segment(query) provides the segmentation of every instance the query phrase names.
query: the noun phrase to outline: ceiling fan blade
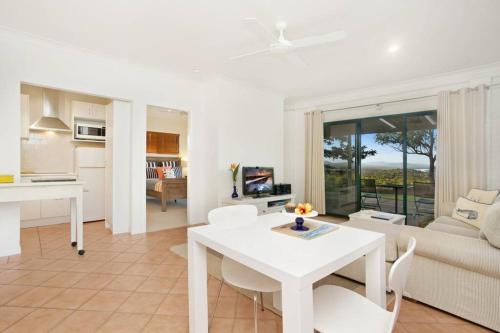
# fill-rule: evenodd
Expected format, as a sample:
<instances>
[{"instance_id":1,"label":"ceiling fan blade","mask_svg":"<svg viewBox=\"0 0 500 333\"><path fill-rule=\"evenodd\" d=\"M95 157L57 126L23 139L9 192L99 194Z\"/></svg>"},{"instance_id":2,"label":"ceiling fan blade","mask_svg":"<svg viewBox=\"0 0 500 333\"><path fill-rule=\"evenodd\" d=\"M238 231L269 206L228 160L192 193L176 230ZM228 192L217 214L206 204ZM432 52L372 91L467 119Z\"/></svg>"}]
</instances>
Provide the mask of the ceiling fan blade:
<instances>
[{"instance_id":1,"label":"ceiling fan blade","mask_svg":"<svg viewBox=\"0 0 500 333\"><path fill-rule=\"evenodd\" d=\"M339 31L326 34L314 36L293 40L290 41L294 48L302 48L330 43L344 39L346 35L344 31Z\"/></svg>"},{"instance_id":2,"label":"ceiling fan blade","mask_svg":"<svg viewBox=\"0 0 500 333\"><path fill-rule=\"evenodd\" d=\"M308 65L302 57L298 54L294 52L289 52L284 55L286 60L295 67L301 69L307 68L309 66Z\"/></svg>"},{"instance_id":3,"label":"ceiling fan blade","mask_svg":"<svg viewBox=\"0 0 500 333\"><path fill-rule=\"evenodd\" d=\"M246 17L248 18L244 18L244 23L245 22L252 32L254 34L268 43L277 41L277 37L275 33L271 30L264 24L261 21L254 17Z\"/></svg>"},{"instance_id":4,"label":"ceiling fan blade","mask_svg":"<svg viewBox=\"0 0 500 333\"><path fill-rule=\"evenodd\" d=\"M247 53L235 56L230 58L231 61L236 60L243 58L252 56L260 54L269 52L269 49L267 48L265 49L263 49L252 52Z\"/></svg>"}]
</instances>

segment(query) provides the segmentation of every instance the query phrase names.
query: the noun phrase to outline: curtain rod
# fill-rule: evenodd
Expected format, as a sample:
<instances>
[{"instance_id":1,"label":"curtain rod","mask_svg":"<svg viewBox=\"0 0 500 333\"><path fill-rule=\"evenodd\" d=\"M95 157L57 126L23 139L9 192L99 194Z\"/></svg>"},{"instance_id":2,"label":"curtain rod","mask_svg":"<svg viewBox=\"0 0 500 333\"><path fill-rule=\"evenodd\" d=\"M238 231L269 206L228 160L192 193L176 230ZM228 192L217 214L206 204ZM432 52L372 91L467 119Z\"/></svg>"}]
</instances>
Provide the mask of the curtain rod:
<instances>
[{"instance_id":1,"label":"curtain rod","mask_svg":"<svg viewBox=\"0 0 500 333\"><path fill-rule=\"evenodd\" d=\"M389 104L407 101L422 99L433 97L437 97L437 94L432 94L434 95L429 95L411 98L402 99L391 101L378 103L374 103L362 105L353 106L349 107L343 107L334 109L324 110L320 112L322 113L331 112L335 111L346 110L365 107L381 105Z\"/></svg>"},{"instance_id":2,"label":"curtain rod","mask_svg":"<svg viewBox=\"0 0 500 333\"><path fill-rule=\"evenodd\" d=\"M349 107L344 107L333 109L326 110L322 110L321 113L333 112L334 111L346 110L365 107L366 107L389 104L407 101L422 99L433 97L437 97L437 94L433 94L431 95L421 96L417 97L402 99L391 101L378 103L374 103L362 105L353 106ZM486 89L488 89L492 87L500 86L500 83L495 83L493 84L485 85Z\"/></svg>"}]
</instances>

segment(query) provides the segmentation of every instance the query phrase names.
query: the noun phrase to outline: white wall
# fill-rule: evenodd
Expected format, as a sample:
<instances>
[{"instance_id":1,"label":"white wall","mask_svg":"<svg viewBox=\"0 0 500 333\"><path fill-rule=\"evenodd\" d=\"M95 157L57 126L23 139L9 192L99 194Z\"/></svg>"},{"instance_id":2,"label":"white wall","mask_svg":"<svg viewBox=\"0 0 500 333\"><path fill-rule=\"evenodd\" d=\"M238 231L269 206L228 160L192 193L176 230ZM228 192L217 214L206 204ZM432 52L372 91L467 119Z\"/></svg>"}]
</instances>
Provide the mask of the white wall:
<instances>
[{"instance_id":1,"label":"white wall","mask_svg":"<svg viewBox=\"0 0 500 333\"><path fill-rule=\"evenodd\" d=\"M112 101L106 108L107 113L106 154L106 200L108 204L106 206L106 219L108 227L112 229L113 234L126 233L131 231L130 219L131 215L130 207L131 199L130 191L131 187L131 168L130 163L121 162L131 160L130 140L131 120L131 103L123 101Z\"/></svg>"},{"instance_id":2,"label":"white wall","mask_svg":"<svg viewBox=\"0 0 500 333\"><path fill-rule=\"evenodd\" d=\"M146 105L165 106L190 112L188 196L190 200L188 218L190 223L205 222L207 211L217 205L217 198L230 194L230 189L223 185L224 191L219 194L216 185L219 178L230 182L229 174L222 176L229 161L237 160L250 164L275 165L278 181L282 175L282 125L282 97L267 93L223 79L211 80L205 83L187 74L173 73L131 64L127 62L56 44L0 29L0 123L8 124L0 133L0 173L14 174L19 181L20 167L20 82L131 102L131 127L129 135L130 141L121 144L129 145L131 160L120 162L130 164L130 185L129 189L131 232L137 233L146 231L145 182L144 162L146 154ZM19 228L19 204L0 205L0 235L14 235ZM10 238L0 242L2 248L17 248L20 239Z\"/></svg>"},{"instance_id":3,"label":"white wall","mask_svg":"<svg viewBox=\"0 0 500 333\"><path fill-rule=\"evenodd\" d=\"M299 201L304 198L305 172L304 156L305 138L304 113L315 110L336 110L324 113L325 121L337 121L383 115L397 114L437 109L437 92L444 90L453 90L465 87L472 87L482 84L492 85L490 92L490 103L488 111L488 135L489 140L488 151L488 187L495 188L500 188L500 158L500 132L493 128L500 128L500 66L492 66L484 68L461 71L392 85L342 93L310 99L287 101L285 109L285 181L292 183L292 189L296 194ZM383 104L381 109L376 107L376 103ZM294 150L298 154L291 154Z\"/></svg>"},{"instance_id":4,"label":"white wall","mask_svg":"<svg viewBox=\"0 0 500 333\"><path fill-rule=\"evenodd\" d=\"M207 88L205 92L205 98L206 112L211 115L217 115L204 125L211 129L206 146L216 146L217 150L211 161L216 167L217 172L213 175L212 184L217 190L218 204L224 198L230 197L232 190L232 180L229 168L230 163L235 162L239 163L243 166L261 166L274 167L275 183L283 181L283 98L279 96L257 89L251 86L239 85L228 79L220 78L207 82ZM241 169L238 180L238 191L241 196Z\"/></svg>"}]
</instances>

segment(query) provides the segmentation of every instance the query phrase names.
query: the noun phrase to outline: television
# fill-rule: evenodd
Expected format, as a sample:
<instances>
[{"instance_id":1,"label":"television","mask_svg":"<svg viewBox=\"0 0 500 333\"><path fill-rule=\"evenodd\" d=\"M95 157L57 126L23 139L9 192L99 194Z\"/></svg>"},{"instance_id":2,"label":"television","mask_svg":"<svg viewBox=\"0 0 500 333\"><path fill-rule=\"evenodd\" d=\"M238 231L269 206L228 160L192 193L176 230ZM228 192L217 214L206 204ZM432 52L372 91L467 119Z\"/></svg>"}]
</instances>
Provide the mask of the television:
<instances>
[{"instance_id":1,"label":"television","mask_svg":"<svg viewBox=\"0 0 500 333\"><path fill-rule=\"evenodd\" d=\"M269 194L273 192L274 178L274 169L271 167L243 167L242 171L243 193L246 196L253 196L251 195L259 196L262 194Z\"/></svg>"}]
</instances>

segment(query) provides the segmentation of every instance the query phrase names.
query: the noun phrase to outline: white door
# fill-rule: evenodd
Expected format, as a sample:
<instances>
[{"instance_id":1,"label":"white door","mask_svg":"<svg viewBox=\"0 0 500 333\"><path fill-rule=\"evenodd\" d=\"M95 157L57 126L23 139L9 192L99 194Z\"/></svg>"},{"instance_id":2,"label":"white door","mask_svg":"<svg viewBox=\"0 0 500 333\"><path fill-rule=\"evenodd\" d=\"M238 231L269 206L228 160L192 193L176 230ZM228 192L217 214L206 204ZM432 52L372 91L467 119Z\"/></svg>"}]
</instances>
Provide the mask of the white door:
<instances>
[{"instance_id":1,"label":"white door","mask_svg":"<svg viewBox=\"0 0 500 333\"><path fill-rule=\"evenodd\" d=\"M83 222L101 220L105 219L105 168L79 168L78 173L78 179L87 183L84 185L83 202Z\"/></svg>"}]
</instances>

